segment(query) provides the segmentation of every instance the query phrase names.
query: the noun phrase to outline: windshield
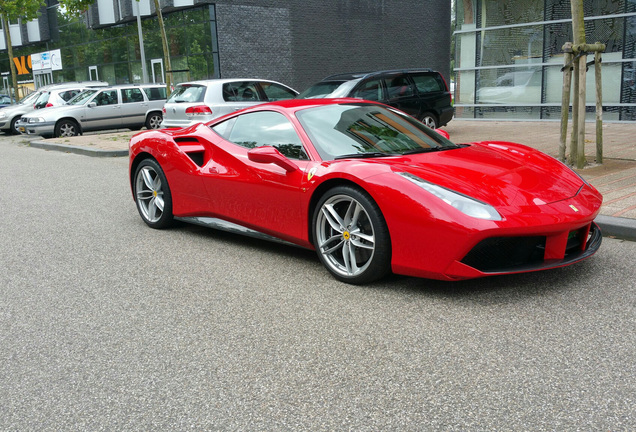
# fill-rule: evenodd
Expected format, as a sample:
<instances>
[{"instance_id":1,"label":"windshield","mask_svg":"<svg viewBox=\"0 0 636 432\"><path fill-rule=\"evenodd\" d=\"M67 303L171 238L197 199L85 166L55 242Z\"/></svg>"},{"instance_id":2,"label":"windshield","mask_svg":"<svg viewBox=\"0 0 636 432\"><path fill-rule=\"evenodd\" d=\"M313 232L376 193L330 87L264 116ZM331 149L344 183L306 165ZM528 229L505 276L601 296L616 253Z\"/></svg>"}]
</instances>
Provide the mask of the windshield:
<instances>
[{"instance_id":1,"label":"windshield","mask_svg":"<svg viewBox=\"0 0 636 432\"><path fill-rule=\"evenodd\" d=\"M347 97L350 91L361 79L355 79L348 81L325 81L315 84L298 95L297 98L334 98Z\"/></svg>"},{"instance_id":2,"label":"windshield","mask_svg":"<svg viewBox=\"0 0 636 432\"><path fill-rule=\"evenodd\" d=\"M325 82L320 82L310 87L298 95L298 98L314 98L327 96L337 89L344 81L327 81Z\"/></svg>"},{"instance_id":3,"label":"windshield","mask_svg":"<svg viewBox=\"0 0 636 432\"><path fill-rule=\"evenodd\" d=\"M42 92L37 91L29 94L24 97L19 101L18 100L17 104L33 104L39 97L41 93Z\"/></svg>"},{"instance_id":4,"label":"windshield","mask_svg":"<svg viewBox=\"0 0 636 432\"><path fill-rule=\"evenodd\" d=\"M82 105L86 103L94 94L98 92L98 90L94 90L93 89L89 90L86 90L80 93L73 98L68 101L66 105Z\"/></svg>"},{"instance_id":5,"label":"windshield","mask_svg":"<svg viewBox=\"0 0 636 432\"><path fill-rule=\"evenodd\" d=\"M416 120L400 112L379 105L369 104L335 104L305 109L298 112L297 116L323 160L329 160L354 157L375 157L410 154L414 153L452 149L459 147Z\"/></svg>"}]
</instances>

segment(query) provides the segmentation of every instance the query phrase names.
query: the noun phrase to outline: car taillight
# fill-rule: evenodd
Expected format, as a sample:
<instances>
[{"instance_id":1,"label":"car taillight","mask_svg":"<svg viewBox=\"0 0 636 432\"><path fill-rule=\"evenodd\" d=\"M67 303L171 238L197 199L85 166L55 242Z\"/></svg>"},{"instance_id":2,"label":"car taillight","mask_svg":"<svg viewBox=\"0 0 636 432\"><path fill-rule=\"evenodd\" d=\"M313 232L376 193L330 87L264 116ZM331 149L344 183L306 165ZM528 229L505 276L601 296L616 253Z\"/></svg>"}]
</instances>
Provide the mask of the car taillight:
<instances>
[{"instance_id":1,"label":"car taillight","mask_svg":"<svg viewBox=\"0 0 636 432\"><path fill-rule=\"evenodd\" d=\"M53 104L49 102L50 103L47 103L45 107L53 107Z\"/></svg>"},{"instance_id":2,"label":"car taillight","mask_svg":"<svg viewBox=\"0 0 636 432\"><path fill-rule=\"evenodd\" d=\"M188 116L207 115L211 115L212 111L209 107L205 105L200 105L202 106L194 106L186 108L185 113Z\"/></svg>"},{"instance_id":3,"label":"car taillight","mask_svg":"<svg viewBox=\"0 0 636 432\"><path fill-rule=\"evenodd\" d=\"M166 109L164 106L162 109L163 114L165 115L166 113Z\"/></svg>"}]
</instances>

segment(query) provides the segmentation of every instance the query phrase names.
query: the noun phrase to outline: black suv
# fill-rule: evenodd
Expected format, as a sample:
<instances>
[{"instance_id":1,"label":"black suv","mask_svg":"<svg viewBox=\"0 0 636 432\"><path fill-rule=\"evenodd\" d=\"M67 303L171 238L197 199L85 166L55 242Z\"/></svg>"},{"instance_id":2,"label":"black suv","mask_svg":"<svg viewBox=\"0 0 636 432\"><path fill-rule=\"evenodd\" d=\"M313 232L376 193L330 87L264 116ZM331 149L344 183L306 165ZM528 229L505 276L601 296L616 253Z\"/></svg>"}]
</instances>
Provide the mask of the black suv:
<instances>
[{"instance_id":1,"label":"black suv","mask_svg":"<svg viewBox=\"0 0 636 432\"><path fill-rule=\"evenodd\" d=\"M451 96L445 81L439 72L428 69L405 69L358 73L353 73L333 75L325 78L300 94L297 98L328 98L351 97L380 102L397 108L411 115L433 129L447 124L453 117L454 109L451 103Z\"/></svg>"}]
</instances>

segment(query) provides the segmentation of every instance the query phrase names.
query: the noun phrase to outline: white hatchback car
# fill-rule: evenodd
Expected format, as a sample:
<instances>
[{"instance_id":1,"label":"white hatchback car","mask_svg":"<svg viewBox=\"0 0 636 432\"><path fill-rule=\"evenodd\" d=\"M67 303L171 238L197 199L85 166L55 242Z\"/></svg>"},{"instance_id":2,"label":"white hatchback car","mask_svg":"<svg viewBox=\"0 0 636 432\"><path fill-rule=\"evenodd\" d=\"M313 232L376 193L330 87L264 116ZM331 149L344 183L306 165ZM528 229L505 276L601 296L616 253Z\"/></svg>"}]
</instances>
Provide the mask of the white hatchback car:
<instances>
[{"instance_id":1,"label":"white hatchback car","mask_svg":"<svg viewBox=\"0 0 636 432\"><path fill-rule=\"evenodd\" d=\"M186 127L199 122L207 122L213 119L232 112L255 105L267 102L295 98L298 92L288 86L274 81L255 79L212 79L178 84L168 99L163 109L163 117L162 128Z\"/></svg>"}]
</instances>

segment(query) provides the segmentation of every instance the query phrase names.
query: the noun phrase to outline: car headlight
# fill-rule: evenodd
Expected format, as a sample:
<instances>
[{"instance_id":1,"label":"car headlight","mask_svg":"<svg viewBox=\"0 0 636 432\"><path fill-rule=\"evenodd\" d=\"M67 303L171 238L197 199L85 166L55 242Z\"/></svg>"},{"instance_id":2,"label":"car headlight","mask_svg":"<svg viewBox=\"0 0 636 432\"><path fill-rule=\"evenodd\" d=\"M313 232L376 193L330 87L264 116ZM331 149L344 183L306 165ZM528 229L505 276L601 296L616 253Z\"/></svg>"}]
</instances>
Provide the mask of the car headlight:
<instances>
[{"instance_id":1,"label":"car headlight","mask_svg":"<svg viewBox=\"0 0 636 432\"><path fill-rule=\"evenodd\" d=\"M6 118L7 116L8 115L4 112L0 112L0 118Z\"/></svg>"},{"instance_id":2,"label":"car headlight","mask_svg":"<svg viewBox=\"0 0 636 432\"><path fill-rule=\"evenodd\" d=\"M45 122L45 119L40 117L36 118L29 118L27 119L27 123L31 124L32 123L41 123Z\"/></svg>"},{"instance_id":3,"label":"car headlight","mask_svg":"<svg viewBox=\"0 0 636 432\"><path fill-rule=\"evenodd\" d=\"M480 219L498 221L503 219L495 208L490 205L451 190L426 181L412 174L405 172L398 172L397 174L414 183L456 209L469 216Z\"/></svg>"}]
</instances>

